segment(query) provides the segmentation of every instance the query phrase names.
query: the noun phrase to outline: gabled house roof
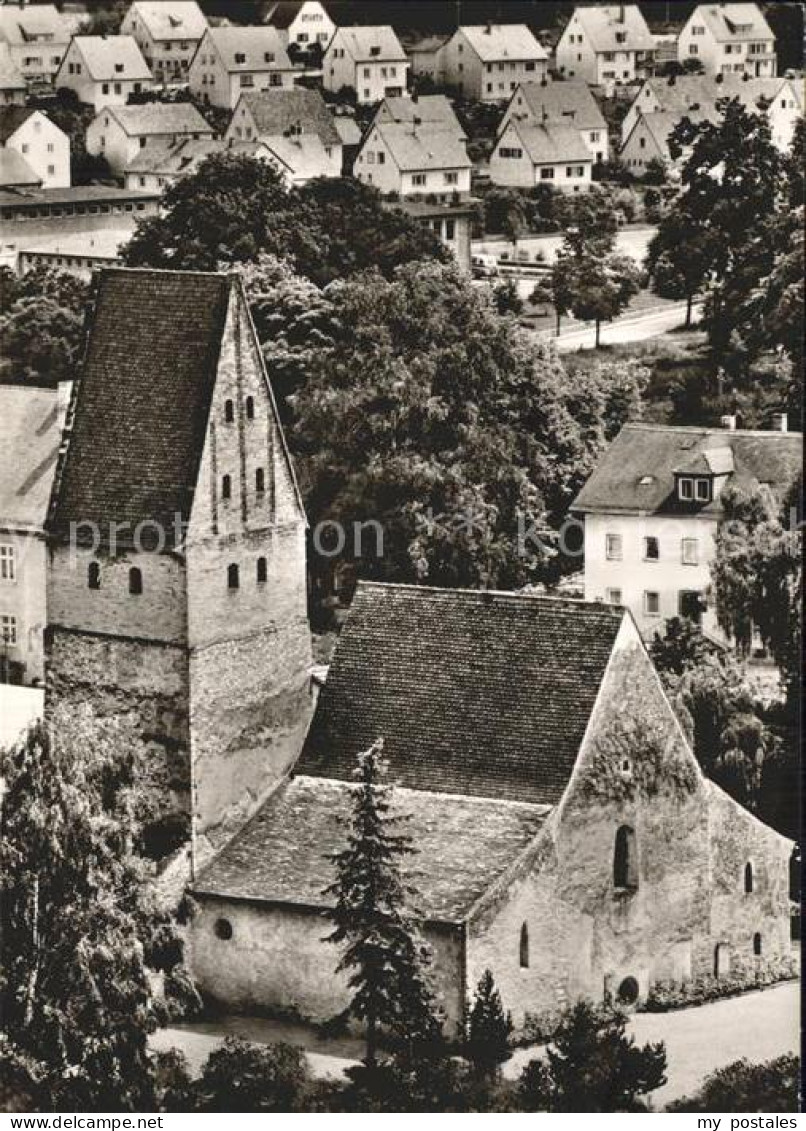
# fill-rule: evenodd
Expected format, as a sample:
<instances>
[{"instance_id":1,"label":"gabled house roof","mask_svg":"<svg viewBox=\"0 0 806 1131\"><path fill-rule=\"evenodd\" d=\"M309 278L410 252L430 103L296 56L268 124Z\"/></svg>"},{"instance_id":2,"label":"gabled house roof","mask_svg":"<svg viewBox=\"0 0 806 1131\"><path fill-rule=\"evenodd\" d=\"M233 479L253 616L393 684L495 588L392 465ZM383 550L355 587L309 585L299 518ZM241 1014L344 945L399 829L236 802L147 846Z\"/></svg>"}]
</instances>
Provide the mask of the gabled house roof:
<instances>
[{"instance_id":1,"label":"gabled house roof","mask_svg":"<svg viewBox=\"0 0 806 1131\"><path fill-rule=\"evenodd\" d=\"M342 144L340 136L335 126L333 115L319 92L301 87L242 94L239 104L246 107L250 112L259 135L281 138L299 130L303 133L316 135L324 146L337 146Z\"/></svg>"},{"instance_id":2,"label":"gabled house roof","mask_svg":"<svg viewBox=\"0 0 806 1131\"><path fill-rule=\"evenodd\" d=\"M189 174L210 154L223 151L225 147L223 142L212 137L196 139L185 137L180 137L174 140L149 145L139 151L123 171L128 174L146 174L173 177Z\"/></svg>"},{"instance_id":3,"label":"gabled house roof","mask_svg":"<svg viewBox=\"0 0 806 1131\"><path fill-rule=\"evenodd\" d=\"M537 60L544 60L548 58L547 52L534 36L526 24L498 24L490 23L483 25L462 25L459 29L465 36L471 46L482 62Z\"/></svg>"},{"instance_id":4,"label":"gabled house roof","mask_svg":"<svg viewBox=\"0 0 806 1131\"><path fill-rule=\"evenodd\" d=\"M356 62L405 62L407 58L400 42L393 28L387 24L376 26L351 26L339 28L335 35Z\"/></svg>"},{"instance_id":5,"label":"gabled house roof","mask_svg":"<svg viewBox=\"0 0 806 1131\"><path fill-rule=\"evenodd\" d=\"M277 904L289 904L323 910L333 904L333 897L324 891L336 876L328 855L342 850L346 831L340 821L350 813L352 782L296 775L280 787L240 832L204 870L194 885L195 893ZM402 863L405 879L418 894L417 912L430 922L459 922L466 918L476 901L500 878L540 832L551 809L537 805L398 788L392 794L395 811L406 816L406 831L418 849Z\"/></svg>"},{"instance_id":6,"label":"gabled house roof","mask_svg":"<svg viewBox=\"0 0 806 1131\"><path fill-rule=\"evenodd\" d=\"M0 384L0 418L4 422L0 434L0 527L41 530L45 520L59 447L58 398L55 390Z\"/></svg>"},{"instance_id":7,"label":"gabled house roof","mask_svg":"<svg viewBox=\"0 0 806 1131\"><path fill-rule=\"evenodd\" d=\"M25 91L27 87L24 79L13 59L7 42L0 40L0 90L8 91L17 90Z\"/></svg>"},{"instance_id":8,"label":"gabled house roof","mask_svg":"<svg viewBox=\"0 0 806 1131\"><path fill-rule=\"evenodd\" d=\"M224 66L229 73L248 72L262 72L293 69L280 33L276 28L263 26L247 27L232 27L209 28L207 33L218 52Z\"/></svg>"},{"instance_id":9,"label":"gabled house roof","mask_svg":"<svg viewBox=\"0 0 806 1131\"><path fill-rule=\"evenodd\" d=\"M328 169L330 159L321 140L316 134L308 133L293 137L273 136L262 136L250 151L246 148L250 143L235 143L235 148L250 152L259 157L261 148L267 150L280 162L294 181L306 181L324 175Z\"/></svg>"},{"instance_id":10,"label":"gabled house roof","mask_svg":"<svg viewBox=\"0 0 806 1131\"><path fill-rule=\"evenodd\" d=\"M578 129L571 125L539 124L530 122L513 121L510 127L518 137L533 164L537 165L567 162L593 162L593 157Z\"/></svg>"},{"instance_id":11,"label":"gabled house roof","mask_svg":"<svg viewBox=\"0 0 806 1131\"><path fill-rule=\"evenodd\" d=\"M214 132L210 125L191 103L171 103L151 102L147 103L107 107L99 113L112 116L128 136L152 136L186 134L196 134L212 136Z\"/></svg>"},{"instance_id":12,"label":"gabled house roof","mask_svg":"<svg viewBox=\"0 0 806 1131\"><path fill-rule=\"evenodd\" d=\"M334 125L340 139L342 145L354 147L360 145L362 138L361 130L354 118L348 115L334 115Z\"/></svg>"},{"instance_id":13,"label":"gabled house roof","mask_svg":"<svg viewBox=\"0 0 806 1131\"><path fill-rule=\"evenodd\" d=\"M31 187L41 186L43 180L31 167L22 155L15 150L4 146L0 151L0 188Z\"/></svg>"},{"instance_id":14,"label":"gabled house roof","mask_svg":"<svg viewBox=\"0 0 806 1131\"><path fill-rule=\"evenodd\" d=\"M772 30L757 4L753 3L726 3L722 4L704 4L697 7L691 18L693 20L701 20L718 42L730 42L774 38Z\"/></svg>"},{"instance_id":15,"label":"gabled house roof","mask_svg":"<svg viewBox=\"0 0 806 1131\"><path fill-rule=\"evenodd\" d=\"M115 36L75 36L73 42L81 54L91 79L97 81L149 80L153 77L133 36L117 35Z\"/></svg>"},{"instance_id":16,"label":"gabled house roof","mask_svg":"<svg viewBox=\"0 0 806 1131\"><path fill-rule=\"evenodd\" d=\"M201 39L208 26L207 21L196 0L135 0L130 9L137 13L154 41L184 40L191 41Z\"/></svg>"},{"instance_id":17,"label":"gabled house roof","mask_svg":"<svg viewBox=\"0 0 806 1131\"><path fill-rule=\"evenodd\" d=\"M459 136L465 136L450 100L444 94L406 96L388 96L381 102L374 120L379 123L385 120L412 125L416 123L435 124L454 129Z\"/></svg>"},{"instance_id":18,"label":"gabled house roof","mask_svg":"<svg viewBox=\"0 0 806 1131\"><path fill-rule=\"evenodd\" d=\"M0 106L0 144L4 145L31 116L38 112L36 108L23 106Z\"/></svg>"},{"instance_id":19,"label":"gabled house roof","mask_svg":"<svg viewBox=\"0 0 806 1131\"><path fill-rule=\"evenodd\" d=\"M626 424L605 452L572 505L572 510L579 512L676 513L680 509L674 490L674 475L682 469L699 467L702 474L729 474L728 483L746 486L755 481L769 485L780 497L787 491L801 468L802 437L799 433L676 427L646 424ZM699 508L699 513L718 517L722 506L716 498ZM732 470L728 470L726 451L731 452Z\"/></svg>"},{"instance_id":20,"label":"gabled house roof","mask_svg":"<svg viewBox=\"0 0 806 1131\"><path fill-rule=\"evenodd\" d=\"M265 11L263 15L263 21L279 29L287 30L296 18L303 6L305 0L275 0L265 6ZM324 4L320 4L324 11L328 12Z\"/></svg>"},{"instance_id":21,"label":"gabled house roof","mask_svg":"<svg viewBox=\"0 0 806 1131\"><path fill-rule=\"evenodd\" d=\"M571 775L624 614L611 606L509 593L448 590L413 586L360 583L336 649L296 771L307 776L350 781L357 754L382 736L390 768L389 779L406 788L549 805L558 803Z\"/></svg>"},{"instance_id":22,"label":"gabled house roof","mask_svg":"<svg viewBox=\"0 0 806 1131\"><path fill-rule=\"evenodd\" d=\"M394 122L377 124L374 128L384 141L395 163L402 172L423 170L456 169L469 168L471 164L462 136L456 134L455 129L437 124L425 124L417 126Z\"/></svg>"},{"instance_id":23,"label":"gabled house roof","mask_svg":"<svg viewBox=\"0 0 806 1131\"><path fill-rule=\"evenodd\" d=\"M682 115L694 107L712 113L718 101L729 98L737 98L748 108L756 110L760 101L771 102L779 95L783 87L791 88L795 98L802 97L802 83L782 77L766 78L756 78L737 75L721 75L718 83L715 76L695 75L680 75L671 80L660 78L648 78L631 105L641 105L645 91L650 90L656 101L658 110L674 112Z\"/></svg>"},{"instance_id":24,"label":"gabled house roof","mask_svg":"<svg viewBox=\"0 0 806 1131\"><path fill-rule=\"evenodd\" d=\"M53 4L29 4L23 7L16 4L0 5L0 37L10 44L21 46L38 41L55 45L66 44L70 38L70 31L66 21Z\"/></svg>"},{"instance_id":25,"label":"gabled house roof","mask_svg":"<svg viewBox=\"0 0 806 1131\"><path fill-rule=\"evenodd\" d=\"M596 53L628 50L650 51L654 49L655 41L640 10L636 4L577 7L574 13L587 35L593 49ZM626 33L626 40L621 42L615 37L621 33ZM624 18L621 20L622 9Z\"/></svg>"},{"instance_id":26,"label":"gabled house roof","mask_svg":"<svg viewBox=\"0 0 806 1131\"><path fill-rule=\"evenodd\" d=\"M566 124L578 129L594 130L607 128L605 120L588 84L584 81L571 80L559 82L522 83L512 95L509 106L516 106L519 96L523 98L524 108L515 110L514 117L524 116L554 124Z\"/></svg>"}]
</instances>

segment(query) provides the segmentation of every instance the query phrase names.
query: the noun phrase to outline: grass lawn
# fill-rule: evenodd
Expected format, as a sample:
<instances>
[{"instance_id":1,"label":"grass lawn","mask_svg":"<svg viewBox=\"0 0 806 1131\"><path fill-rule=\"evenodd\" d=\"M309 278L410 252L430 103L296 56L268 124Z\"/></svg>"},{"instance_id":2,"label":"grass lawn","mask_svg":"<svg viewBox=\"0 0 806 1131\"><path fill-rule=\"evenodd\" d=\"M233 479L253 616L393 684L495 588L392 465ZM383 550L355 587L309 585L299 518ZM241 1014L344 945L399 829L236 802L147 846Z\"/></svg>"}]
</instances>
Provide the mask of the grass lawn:
<instances>
[{"instance_id":1,"label":"grass lawn","mask_svg":"<svg viewBox=\"0 0 806 1131\"><path fill-rule=\"evenodd\" d=\"M556 327L556 316L553 306L549 303L541 303L536 306L527 301L522 314L518 319L528 328L539 331L548 330L554 331ZM677 301L661 298L647 289L642 289L633 299L625 311L618 317L626 318L650 311L659 311L677 305ZM585 325L568 316L563 316L561 330L576 328L580 329Z\"/></svg>"}]
</instances>

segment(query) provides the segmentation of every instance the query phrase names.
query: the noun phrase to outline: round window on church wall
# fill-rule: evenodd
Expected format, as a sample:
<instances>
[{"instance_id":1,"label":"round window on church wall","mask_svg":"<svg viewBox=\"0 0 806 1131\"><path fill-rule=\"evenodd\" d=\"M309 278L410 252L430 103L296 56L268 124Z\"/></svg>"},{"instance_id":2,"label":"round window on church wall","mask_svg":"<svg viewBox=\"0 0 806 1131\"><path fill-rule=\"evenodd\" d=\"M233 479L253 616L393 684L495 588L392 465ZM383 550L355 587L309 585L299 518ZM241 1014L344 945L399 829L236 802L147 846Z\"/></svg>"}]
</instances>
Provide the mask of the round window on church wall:
<instances>
[{"instance_id":1,"label":"round window on church wall","mask_svg":"<svg viewBox=\"0 0 806 1131\"><path fill-rule=\"evenodd\" d=\"M624 979L619 986L617 995L618 1003L626 1005L632 1005L637 1001L639 994L639 987L636 979L630 976Z\"/></svg>"},{"instance_id":2,"label":"round window on church wall","mask_svg":"<svg viewBox=\"0 0 806 1131\"><path fill-rule=\"evenodd\" d=\"M228 919L220 918L215 921L214 930L217 937L222 940L230 940L233 935L233 928L231 923Z\"/></svg>"}]
</instances>

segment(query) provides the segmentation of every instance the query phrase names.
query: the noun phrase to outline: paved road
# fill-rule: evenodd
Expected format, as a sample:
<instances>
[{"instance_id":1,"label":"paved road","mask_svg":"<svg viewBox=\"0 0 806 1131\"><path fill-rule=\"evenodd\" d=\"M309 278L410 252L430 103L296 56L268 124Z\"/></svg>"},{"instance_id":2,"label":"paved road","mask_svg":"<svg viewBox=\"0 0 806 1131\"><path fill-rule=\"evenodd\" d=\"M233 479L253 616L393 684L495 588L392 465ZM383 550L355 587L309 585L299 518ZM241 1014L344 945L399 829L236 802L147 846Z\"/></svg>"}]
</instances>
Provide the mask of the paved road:
<instances>
[{"instance_id":1,"label":"paved road","mask_svg":"<svg viewBox=\"0 0 806 1131\"><path fill-rule=\"evenodd\" d=\"M664 307L656 311L649 310L634 314L628 314L611 323L602 323L600 330L600 345L609 345L646 340L682 327L685 321L686 303L682 303ZM549 331L539 331L554 341L560 353L595 348L595 326L589 324L582 328L573 327L561 332L558 338ZM692 320L695 324L700 318L701 306L695 303L692 313Z\"/></svg>"},{"instance_id":2,"label":"paved road","mask_svg":"<svg viewBox=\"0 0 806 1131\"><path fill-rule=\"evenodd\" d=\"M620 253L629 255L639 262L644 262L649 242L657 229L651 225L621 228L616 235L616 248ZM528 253L530 262L534 262L534 256L539 251L543 253L545 263L550 264L555 258L564 238L562 233L526 237L518 240L517 248ZM502 239L481 239L472 241L472 252L492 254L498 257L503 249L513 255L512 243Z\"/></svg>"},{"instance_id":3,"label":"paved road","mask_svg":"<svg viewBox=\"0 0 806 1131\"><path fill-rule=\"evenodd\" d=\"M667 1050L669 1083L652 1095L653 1105L657 1111L670 1101L693 1092L707 1074L743 1056L757 1063L797 1049L799 1042L799 985L793 981L764 990L698 1007L661 1014L635 1014L628 1026L639 1044L664 1040ZM305 1045L313 1074L325 1078L336 1078L360 1056L358 1043L348 1038L330 1045L336 1055L319 1051L326 1044L301 1028L256 1018L230 1018L217 1022L158 1031L150 1042L155 1049L178 1048L186 1055L191 1072L198 1073L210 1052L231 1032L258 1043L282 1039ZM538 1045L517 1051L505 1067L505 1075L514 1079L542 1050Z\"/></svg>"}]
</instances>

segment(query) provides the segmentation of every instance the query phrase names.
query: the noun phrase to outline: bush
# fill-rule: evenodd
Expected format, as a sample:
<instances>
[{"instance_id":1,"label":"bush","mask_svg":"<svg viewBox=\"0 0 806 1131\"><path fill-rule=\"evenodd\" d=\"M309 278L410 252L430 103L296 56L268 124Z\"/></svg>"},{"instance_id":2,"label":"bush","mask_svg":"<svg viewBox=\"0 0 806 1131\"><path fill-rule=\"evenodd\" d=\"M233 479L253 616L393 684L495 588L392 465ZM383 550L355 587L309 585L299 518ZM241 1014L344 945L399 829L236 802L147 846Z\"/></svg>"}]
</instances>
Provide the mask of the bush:
<instances>
[{"instance_id":1,"label":"bush","mask_svg":"<svg viewBox=\"0 0 806 1131\"><path fill-rule=\"evenodd\" d=\"M286 1044L254 1045L235 1037L228 1037L222 1046L211 1053L195 1086L195 1110L202 1112L291 1112L307 1110L307 1100L311 1082L303 1051Z\"/></svg>"},{"instance_id":2,"label":"bush","mask_svg":"<svg viewBox=\"0 0 806 1131\"><path fill-rule=\"evenodd\" d=\"M711 974L701 974L681 984L660 980L651 987L640 1010L647 1012L665 1012L730 997L795 977L797 973L797 961L790 955L773 957L758 965L744 965L717 979Z\"/></svg>"},{"instance_id":3,"label":"bush","mask_svg":"<svg viewBox=\"0 0 806 1131\"><path fill-rule=\"evenodd\" d=\"M711 1074L697 1093L667 1105L666 1112L724 1112L793 1113L799 1111L799 1060L794 1054L788 1054L761 1064L751 1064L745 1059L738 1060Z\"/></svg>"}]
</instances>

